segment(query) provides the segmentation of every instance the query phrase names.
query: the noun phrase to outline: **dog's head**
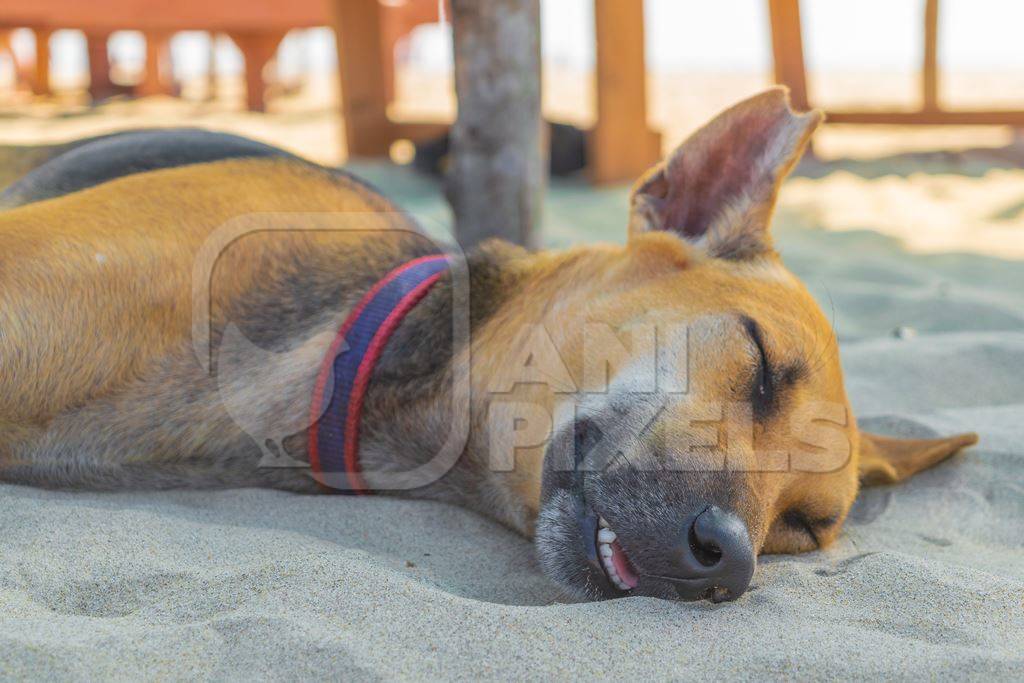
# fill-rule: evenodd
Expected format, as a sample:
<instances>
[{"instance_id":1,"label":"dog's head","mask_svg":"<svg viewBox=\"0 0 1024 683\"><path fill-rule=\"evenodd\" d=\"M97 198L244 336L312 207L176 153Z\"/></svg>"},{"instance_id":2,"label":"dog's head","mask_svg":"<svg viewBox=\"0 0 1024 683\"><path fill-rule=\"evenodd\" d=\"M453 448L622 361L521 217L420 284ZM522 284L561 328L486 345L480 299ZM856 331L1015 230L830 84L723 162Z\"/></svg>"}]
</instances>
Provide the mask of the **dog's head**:
<instances>
[{"instance_id":1,"label":"dog's head","mask_svg":"<svg viewBox=\"0 0 1024 683\"><path fill-rule=\"evenodd\" d=\"M637 182L631 197L630 242L605 281L590 293L585 307L588 331L559 345L559 353L578 385L606 381L605 387L574 394L572 410L555 417L552 437L544 450L536 538L541 563L552 577L577 595L596 598L635 594L692 599L735 599L747 589L759 553L796 553L824 547L837 537L861 483L894 483L938 462L976 439L971 435L917 442L879 437L858 431L845 393L835 337L829 320L773 251L768 228L779 185L802 153L822 114L794 114L782 89L775 89L743 102L720 114Z\"/></svg>"}]
</instances>

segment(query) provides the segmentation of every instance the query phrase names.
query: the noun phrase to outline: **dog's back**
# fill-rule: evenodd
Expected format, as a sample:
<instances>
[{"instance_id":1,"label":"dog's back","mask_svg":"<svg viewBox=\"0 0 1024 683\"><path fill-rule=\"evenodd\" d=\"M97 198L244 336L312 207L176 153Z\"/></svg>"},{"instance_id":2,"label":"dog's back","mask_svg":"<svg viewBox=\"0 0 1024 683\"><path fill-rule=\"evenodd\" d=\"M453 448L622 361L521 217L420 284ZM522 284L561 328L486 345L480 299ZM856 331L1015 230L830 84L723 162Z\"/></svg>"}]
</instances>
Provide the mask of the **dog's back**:
<instances>
[{"instance_id":1,"label":"dog's back","mask_svg":"<svg viewBox=\"0 0 1024 683\"><path fill-rule=\"evenodd\" d=\"M197 129L180 128L124 131L47 147L23 148L19 155L16 148L4 148L4 160L14 164L22 173L0 193L0 207L13 207L67 194L125 176L149 171L227 159L250 158L280 158L298 161L297 157L281 149L239 136Z\"/></svg>"}]
</instances>

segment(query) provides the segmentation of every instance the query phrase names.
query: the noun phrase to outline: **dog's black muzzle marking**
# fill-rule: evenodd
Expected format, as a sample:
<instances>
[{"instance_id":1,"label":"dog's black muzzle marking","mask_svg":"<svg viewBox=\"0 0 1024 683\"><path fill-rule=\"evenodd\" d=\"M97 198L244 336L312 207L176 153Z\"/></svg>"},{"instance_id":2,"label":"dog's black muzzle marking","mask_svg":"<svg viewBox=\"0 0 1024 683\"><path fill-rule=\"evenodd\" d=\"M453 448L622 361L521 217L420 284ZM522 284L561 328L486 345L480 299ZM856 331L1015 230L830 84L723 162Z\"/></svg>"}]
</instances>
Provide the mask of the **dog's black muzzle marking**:
<instances>
[{"instance_id":1,"label":"dog's black muzzle marking","mask_svg":"<svg viewBox=\"0 0 1024 683\"><path fill-rule=\"evenodd\" d=\"M544 500L557 488L569 494L574 525L578 530L577 549L562 550L587 565L586 574L606 597L640 594L689 600L709 599L716 602L735 600L747 590L756 566L756 556L745 522L732 511L739 492L734 479L724 472L699 472L643 471L632 467L627 458L613 470L598 471L585 466L587 446L593 441L586 425L575 424L573 430L575 457L550 452L545 475ZM607 519L639 576L639 585L631 591L620 590L608 580L598 552L597 536L601 517ZM552 445L570 437L558 434Z\"/></svg>"}]
</instances>

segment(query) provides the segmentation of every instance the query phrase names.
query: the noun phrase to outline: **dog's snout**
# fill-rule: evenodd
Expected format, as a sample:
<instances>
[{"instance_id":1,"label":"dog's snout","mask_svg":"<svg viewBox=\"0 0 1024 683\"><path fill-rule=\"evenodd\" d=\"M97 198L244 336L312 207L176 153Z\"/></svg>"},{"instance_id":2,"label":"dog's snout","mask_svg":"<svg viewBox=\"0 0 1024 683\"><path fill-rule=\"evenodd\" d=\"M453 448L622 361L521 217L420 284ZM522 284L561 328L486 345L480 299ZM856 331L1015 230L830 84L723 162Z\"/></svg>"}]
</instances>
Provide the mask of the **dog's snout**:
<instances>
[{"instance_id":1,"label":"dog's snout","mask_svg":"<svg viewBox=\"0 0 1024 683\"><path fill-rule=\"evenodd\" d=\"M712 505L706 508L687 523L679 539L672 543L670 550L671 560L674 566L672 584L683 599L693 599L706 596L717 602L737 598L746 590L754 573L756 558L746 525L737 515Z\"/></svg>"}]
</instances>

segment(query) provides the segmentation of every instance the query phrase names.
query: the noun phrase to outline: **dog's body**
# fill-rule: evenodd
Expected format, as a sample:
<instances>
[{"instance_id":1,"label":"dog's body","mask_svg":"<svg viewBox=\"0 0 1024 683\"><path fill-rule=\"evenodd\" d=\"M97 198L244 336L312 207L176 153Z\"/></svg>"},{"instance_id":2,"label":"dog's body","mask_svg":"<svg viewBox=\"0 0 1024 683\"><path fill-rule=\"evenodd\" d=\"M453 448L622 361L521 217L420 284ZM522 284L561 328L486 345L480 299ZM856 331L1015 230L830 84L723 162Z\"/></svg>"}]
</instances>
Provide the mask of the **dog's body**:
<instances>
[{"instance_id":1,"label":"dog's body","mask_svg":"<svg viewBox=\"0 0 1024 683\"><path fill-rule=\"evenodd\" d=\"M280 409L307 411L313 387L309 369L319 365L345 313L368 287L396 265L437 248L427 239L416 239L414 222L372 190L345 175L290 158L254 158L244 155L219 161L131 174L82 191L0 213L3 248L3 412L5 428L21 432L29 440L4 438L4 469L44 485L85 487L253 485L262 484L312 491L316 482L293 468L259 468L260 450L228 414L215 370L207 372L197 360L193 339L193 271L200 251L216 230L245 214L267 222L220 252L209 284L211 336L217 341L230 321L254 344L274 352L276 368L252 368L243 379L247 403L271 423ZM319 212L354 215L365 232L341 230L305 231ZM413 349L423 336L418 328L397 364L434 362ZM380 374L403 375L384 358ZM282 232L279 216L289 217L295 232ZM256 458L247 466L238 466L247 454ZM136 211L122 210L127 195ZM414 327L425 308L407 322ZM430 354L445 352L435 344Z\"/></svg>"},{"instance_id":2,"label":"dog's body","mask_svg":"<svg viewBox=\"0 0 1024 683\"><path fill-rule=\"evenodd\" d=\"M755 553L810 550L835 538L862 478L895 481L937 462L973 440L970 436L924 442L903 442L859 435L848 408L829 323L771 249L765 232L778 185L798 156L818 117L793 115L777 90L727 111L636 186L628 244L531 254L511 245L489 244L468 255L469 342L453 336L457 278L446 278L400 323L373 372L363 412L359 456L368 486L430 461L460 424L468 435L452 470L408 493L471 507L537 538L543 566L563 585L590 598L617 594L619 589L664 595L736 597L747 587ZM308 470L306 424L317 373L342 322L362 295L394 267L438 250L408 216L356 179L239 138L210 139L179 131L176 139L197 142L195 155L166 133L173 155L152 135L141 135L149 161L118 175L118 155L134 153L130 138L97 141L50 161L4 194L0 227L0 480L54 487L103 488L269 486L306 493L319 488ZM551 444L567 429L579 445L588 438L580 423L596 423L609 413L630 428L616 437L616 453L640 468L609 464L584 477L578 464L556 469ZM651 371L683 378L686 389L641 420L634 390ZM614 335L685 324L686 341L659 347L654 365L644 364L645 335L623 352ZM539 407L540 430L519 428L539 414L516 415L505 431L496 428L497 405ZM469 367L471 393L464 417L451 398L458 368ZM764 451L818 458L814 467L763 465ZM703 442L692 425L711 421L732 437ZM624 577L604 575L592 552L616 557ZM593 366L586 345L599 338L612 348ZM558 410L568 395L581 413L567 427ZM204 343L196 344L196 306L208 308ZM276 459L253 436L282 436ZM495 449L514 451L514 467L495 467ZM312 229L324 216L340 219L344 229ZM666 559L653 539L663 536L680 559ZM729 406L749 399L752 412L734 419ZM749 443L730 430L746 423L755 433ZM722 146L722 140L746 134L753 143ZM610 538L608 542L579 539L580 529ZM209 273L196 269L218 245ZM708 465L724 449L729 453L723 466ZM816 405L828 415L799 416ZM719 405L715 416L694 406Z\"/></svg>"}]
</instances>

